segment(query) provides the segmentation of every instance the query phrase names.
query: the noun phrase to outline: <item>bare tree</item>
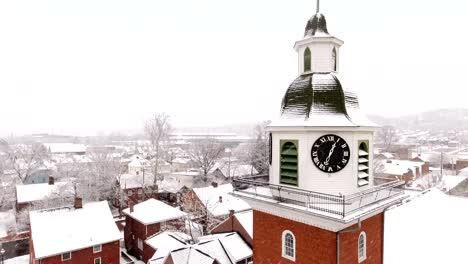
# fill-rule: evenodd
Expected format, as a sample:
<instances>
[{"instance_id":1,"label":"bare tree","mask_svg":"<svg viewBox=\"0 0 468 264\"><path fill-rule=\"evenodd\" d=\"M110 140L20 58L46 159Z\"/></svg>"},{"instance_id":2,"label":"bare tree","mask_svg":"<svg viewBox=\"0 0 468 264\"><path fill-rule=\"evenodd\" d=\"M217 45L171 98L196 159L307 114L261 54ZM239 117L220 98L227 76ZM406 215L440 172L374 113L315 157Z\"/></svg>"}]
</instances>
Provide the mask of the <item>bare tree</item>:
<instances>
[{"instance_id":1,"label":"bare tree","mask_svg":"<svg viewBox=\"0 0 468 264\"><path fill-rule=\"evenodd\" d=\"M154 155L153 173L154 181L153 179L155 185L157 181L159 174L159 162L163 155L163 144L169 141L169 137L173 129L170 123L170 118L168 114L163 113L153 114L153 116L145 122L144 129L145 134L150 142L151 151Z\"/></svg>"},{"instance_id":2,"label":"bare tree","mask_svg":"<svg viewBox=\"0 0 468 264\"><path fill-rule=\"evenodd\" d=\"M224 146L215 139L209 138L192 143L187 150L187 154L188 154L192 162L197 166L203 171L203 180L205 183L208 179L207 176L209 171L213 168L216 162L220 157L224 150Z\"/></svg>"},{"instance_id":3,"label":"bare tree","mask_svg":"<svg viewBox=\"0 0 468 264\"><path fill-rule=\"evenodd\" d=\"M390 126L384 126L378 131L377 136L377 141L381 143L382 144L385 151L389 151L391 148L395 143L397 139L396 129L394 127Z\"/></svg>"},{"instance_id":4,"label":"bare tree","mask_svg":"<svg viewBox=\"0 0 468 264\"><path fill-rule=\"evenodd\" d=\"M49 158L48 152L44 145L38 143L34 143L29 145L21 144L11 145L3 143L2 146L3 151L7 157L4 166L14 171L17 178L23 183L30 175L34 170L43 165L44 161Z\"/></svg>"}]
</instances>

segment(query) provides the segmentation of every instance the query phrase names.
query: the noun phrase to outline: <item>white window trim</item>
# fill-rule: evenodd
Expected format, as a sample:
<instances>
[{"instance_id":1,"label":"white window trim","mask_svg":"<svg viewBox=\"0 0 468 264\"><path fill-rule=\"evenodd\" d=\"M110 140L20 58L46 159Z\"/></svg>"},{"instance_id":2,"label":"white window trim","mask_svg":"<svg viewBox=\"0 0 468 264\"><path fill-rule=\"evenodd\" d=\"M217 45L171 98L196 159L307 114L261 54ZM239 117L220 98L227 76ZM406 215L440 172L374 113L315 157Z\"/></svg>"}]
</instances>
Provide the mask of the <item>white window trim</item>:
<instances>
[{"instance_id":1,"label":"white window trim","mask_svg":"<svg viewBox=\"0 0 468 264\"><path fill-rule=\"evenodd\" d=\"M62 253L61 256L61 260L64 261L71 260L72 256L72 252L64 252L66 253ZM66 259L62 258L65 256L63 255L67 253L71 254L70 255L70 258Z\"/></svg>"},{"instance_id":2,"label":"white window trim","mask_svg":"<svg viewBox=\"0 0 468 264\"><path fill-rule=\"evenodd\" d=\"M359 236L358 239L358 249L357 247L358 253L358 262L360 263L367 259L367 240L366 233L363 231L362 231ZM359 249L360 239L362 236L364 241L363 256L360 255Z\"/></svg>"},{"instance_id":3,"label":"white window trim","mask_svg":"<svg viewBox=\"0 0 468 264\"><path fill-rule=\"evenodd\" d=\"M93 246L93 253L98 253L102 251L102 245L101 245L97 245ZM99 250L96 250L95 252L95 247L98 247L99 246Z\"/></svg>"},{"instance_id":4,"label":"white window trim","mask_svg":"<svg viewBox=\"0 0 468 264\"><path fill-rule=\"evenodd\" d=\"M99 259L99 263L102 264L102 262L101 257L97 257L99 258L94 258L94 263L92 264L96 264L96 260Z\"/></svg>"},{"instance_id":5,"label":"white window trim","mask_svg":"<svg viewBox=\"0 0 468 264\"><path fill-rule=\"evenodd\" d=\"M143 251L143 239L142 241L139 237L137 241L137 246L139 250Z\"/></svg>"},{"instance_id":6,"label":"white window trim","mask_svg":"<svg viewBox=\"0 0 468 264\"><path fill-rule=\"evenodd\" d=\"M282 244L281 242L282 250L282 257L288 259L292 261L295 261L296 253L296 239L294 235L291 231L287 230L284 230L282 234ZM287 234L290 234L292 236L293 240L293 256L290 256L286 254L285 249L285 238Z\"/></svg>"}]
</instances>

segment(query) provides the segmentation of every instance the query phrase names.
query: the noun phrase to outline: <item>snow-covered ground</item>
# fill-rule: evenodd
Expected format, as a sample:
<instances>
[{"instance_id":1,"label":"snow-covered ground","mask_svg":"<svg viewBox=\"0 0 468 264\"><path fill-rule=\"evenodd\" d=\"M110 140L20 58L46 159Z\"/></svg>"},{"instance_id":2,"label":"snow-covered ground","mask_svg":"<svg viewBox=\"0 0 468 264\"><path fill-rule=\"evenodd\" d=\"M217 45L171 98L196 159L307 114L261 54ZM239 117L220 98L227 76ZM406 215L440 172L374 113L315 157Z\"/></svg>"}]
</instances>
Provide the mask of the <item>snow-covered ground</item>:
<instances>
[{"instance_id":1,"label":"snow-covered ground","mask_svg":"<svg viewBox=\"0 0 468 264\"><path fill-rule=\"evenodd\" d=\"M0 238L7 236L7 233L9 229L14 227L15 223L15 216L13 210L8 210L10 211L0 212Z\"/></svg>"},{"instance_id":2,"label":"snow-covered ground","mask_svg":"<svg viewBox=\"0 0 468 264\"><path fill-rule=\"evenodd\" d=\"M426 192L395 208L388 210L385 214L385 233L384 264L443 263L464 263L466 259L466 246L463 242L464 238L468 236L468 230L465 225L468 221L468 198L462 198L449 196L437 189L433 188Z\"/></svg>"},{"instance_id":3,"label":"snow-covered ground","mask_svg":"<svg viewBox=\"0 0 468 264\"><path fill-rule=\"evenodd\" d=\"M6 260L5 261L4 263L7 264L28 264L29 262L29 255L23 255L25 256L21 256Z\"/></svg>"}]
</instances>

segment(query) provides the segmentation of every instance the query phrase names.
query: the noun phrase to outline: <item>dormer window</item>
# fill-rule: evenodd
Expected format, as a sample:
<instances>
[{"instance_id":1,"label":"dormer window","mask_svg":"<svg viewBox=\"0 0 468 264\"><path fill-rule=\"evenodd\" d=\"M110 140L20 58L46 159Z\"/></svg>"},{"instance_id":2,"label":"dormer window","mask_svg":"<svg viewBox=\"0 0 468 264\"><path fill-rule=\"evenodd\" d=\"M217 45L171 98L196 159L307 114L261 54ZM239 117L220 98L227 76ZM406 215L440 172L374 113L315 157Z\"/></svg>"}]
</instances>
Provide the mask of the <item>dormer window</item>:
<instances>
[{"instance_id":1,"label":"dormer window","mask_svg":"<svg viewBox=\"0 0 468 264\"><path fill-rule=\"evenodd\" d=\"M281 140L280 143L281 144L280 151L281 149L280 156L280 183L289 185L298 186L298 140Z\"/></svg>"},{"instance_id":2,"label":"dormer window","mask_svg":"<svg viewBox=\"0 0 468 264\"><path fill-rule=\"evenodd\" d=\"M311 52L309 48L307 47L304 52L304 72L306 72L311 71Z\"/></svg>"},{"instance_id":3,"label":"dormer window","mask_svg":"<svg viewBox=\"0 0 468 264\"><path fill-rule=\"evenodd\" d=\"M359 141L358 158L358 180L357 184L359 188L360 187L365 186L369 184L369 150L368 146L369 144L367 140L363 140L365 141Z\"/></svg>"},{"instance_id":4,"label":"dormer window","mask_svg":"<svg viewBox=\"0 0 468 264\"><path fill-rule=\"evenodd\" d=\"M337 54L335 46L334 48L333 46L332 55L333 71L335 71L336 73L337 69Z\"/></svg>"}]
</instances>

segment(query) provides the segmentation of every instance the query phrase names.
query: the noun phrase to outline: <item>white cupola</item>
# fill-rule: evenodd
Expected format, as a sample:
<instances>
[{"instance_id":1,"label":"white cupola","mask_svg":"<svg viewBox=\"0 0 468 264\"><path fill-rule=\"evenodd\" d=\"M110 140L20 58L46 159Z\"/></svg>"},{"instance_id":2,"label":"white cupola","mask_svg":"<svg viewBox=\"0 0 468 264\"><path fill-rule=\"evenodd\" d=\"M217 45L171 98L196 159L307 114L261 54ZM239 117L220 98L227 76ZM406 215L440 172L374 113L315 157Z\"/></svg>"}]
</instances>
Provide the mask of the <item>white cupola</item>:
<instances>
[{"instance_id":1,"label":"white cupola","mask_svg":"<svg viewBox=\"0 0 468 264\"><path fill-rule=\"evenodd\" d=\"M300 75L315 72L315 73L332 72L338 72L339 68L339 49L344 42L341 40L329 34L327 28L326 20L323 14L317 12L307 23L303 39L296 42L294 46L295 49L298 54L298 70Z\"/></svg>"}]
</instances>

